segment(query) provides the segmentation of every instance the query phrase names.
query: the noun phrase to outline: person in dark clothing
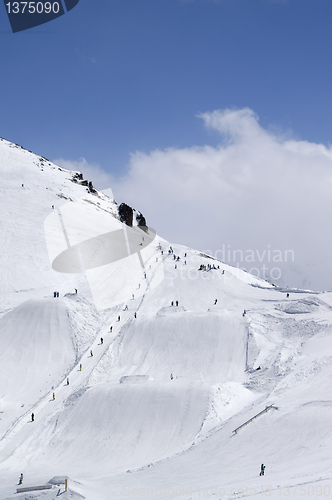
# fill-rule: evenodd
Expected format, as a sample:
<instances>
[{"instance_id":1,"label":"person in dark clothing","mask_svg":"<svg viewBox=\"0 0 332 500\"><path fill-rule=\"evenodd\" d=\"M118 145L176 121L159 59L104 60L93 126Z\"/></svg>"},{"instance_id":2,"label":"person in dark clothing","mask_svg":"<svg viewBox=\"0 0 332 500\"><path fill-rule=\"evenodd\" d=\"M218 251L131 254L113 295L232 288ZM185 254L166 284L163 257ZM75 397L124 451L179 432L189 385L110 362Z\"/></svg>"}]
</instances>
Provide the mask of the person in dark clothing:
<instances>
[{"instance_id":1,"label":"person in dark clothing","mask_svg":"<svg viewBox=\"0 0 332 500\"><path fill-rule=\"evenodd\" d=\"M137 313L135 311L134 316L134 318L137 318Z\"/></svg>"},{"instance_id":2,"label":"person in dark clothing","mask_svg":"<svg viewBox=\"0 0 332 500\"><path fill-rule=\"evenodd\" d=\"M176 306L180 305L179 304L178 300L176 300Z\"/></svg>"},{"instance_id":3,"label":"person in dark clothing","mask_svg":"<svg viewBox=\"0 0 332 500\"><path fill-rule=\"evenodd\" d=\"M77 289L75 289L75 293L77 294Z\"/></svg>"},{"instance_id":4,"label":"person in dark clothing","mask_svg":"<svg viewBox=\"0 0 332 500\"><path fill-rule=\"evenodd\" d=\"M259 475L262 476L264 476L265 466L264 464L261 464L261 470Z\"/></svg>"},{"instance_id":5,"label":"person in dark clothing","mask_svg":"<svg viewBox=\"0 0 332 500\"><path fill-rule=\"evenodd\" d=\"M215 306L217 303L217 299L215 299L214 304Z\"/></svg>"},{"instance_id":6,"label":"person in dark clothing","mask_svg":"<svg viewBox=\"0 0 332 500\"><path fill-rule=\"evenodd\" d=\"M31 416L31 421L34 422L34 413L32 413Z\"/></svg>"},{"instance_id":7,"label":"person in dark clothing","mask_svg":"<svg viewBox=\"0 0 332 500\"><path fill-rule=\"evenodd\" d=\"M101 336L101 340L100 338L101 341L101 344L103 344L103 338Z\"/></svg>"},{"instance_id":8,"label":"person in dark clothing","mask_svg":"<svg viewBox=\"0 0 332 500\"><path fill-rule=\"evenodd\" d=\"M114 327L110 326L110 332L112 332L112 328Z\"/></svg>"},{"instance_id":9,"label":"person in dark clothing","mask_svg":"<svg viewBox=\"0 0 332 500\"><path fill-rule=\"evenodd\" d=\"M119 314L117 322L118 321L119 323L120 319L120 316Z\"/></svg>"}]
</instances>

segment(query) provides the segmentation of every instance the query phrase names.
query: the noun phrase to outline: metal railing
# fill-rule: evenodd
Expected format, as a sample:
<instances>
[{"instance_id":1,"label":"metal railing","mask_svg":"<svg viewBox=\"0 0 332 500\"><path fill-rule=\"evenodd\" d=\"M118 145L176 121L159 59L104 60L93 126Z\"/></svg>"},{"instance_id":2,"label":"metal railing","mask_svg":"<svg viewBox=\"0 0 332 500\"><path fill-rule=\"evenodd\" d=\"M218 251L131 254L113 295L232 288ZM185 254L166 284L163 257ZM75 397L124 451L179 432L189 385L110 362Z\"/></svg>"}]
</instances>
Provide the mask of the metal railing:
<instances>
[{"instance_id":1,"label":"metal railing","mask_svg":"<svg viewBox=\"0 0 332 500\"><path fill-rule=\"evenodd\" d=\"M263 414L270 410L270 409L274 407L272 403L271 405L268 406L263 410L254 416L238 427L234 430L233 429L233 433L237 434L238 431L242 428L248 424L253 420Z\"/></svg>"}]
</instances>

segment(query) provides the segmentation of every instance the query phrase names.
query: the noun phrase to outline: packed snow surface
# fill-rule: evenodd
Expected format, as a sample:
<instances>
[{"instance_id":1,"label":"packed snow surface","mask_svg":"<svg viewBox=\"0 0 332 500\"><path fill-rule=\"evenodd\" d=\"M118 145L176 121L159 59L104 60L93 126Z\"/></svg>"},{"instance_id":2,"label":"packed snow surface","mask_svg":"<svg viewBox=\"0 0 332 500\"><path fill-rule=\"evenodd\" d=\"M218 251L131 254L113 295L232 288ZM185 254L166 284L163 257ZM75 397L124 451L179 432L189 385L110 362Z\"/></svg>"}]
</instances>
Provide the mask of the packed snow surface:
<instances>
[{"instance_id":1,"label":"packed snow surface","mask_svg":"<svg viewBox=\"0 0 332 500\"><path fill-rule=\"evenodd\" d=\"M157 238L142 252L88 272L58 273L52 269L52 261L66 246L122 227L117 215L116 203L102 194L93 192L75 179L75 173L66 171L20 147L2 140L0 144L1 197L0 228L1 259L0 322L0 499L17 498L51 500L58 498L100 500L134 498L232 499L237 498L331 498L332 392L332 294L297 290L281 290L240 270L232 268L197 251ZM52 489L16 493L16 488L40 486L51 483ZM261 463L266 465L265 476L259 476ZM21 472L24 476L22 485L17 485Z\"/></svg>"}]
</instances>

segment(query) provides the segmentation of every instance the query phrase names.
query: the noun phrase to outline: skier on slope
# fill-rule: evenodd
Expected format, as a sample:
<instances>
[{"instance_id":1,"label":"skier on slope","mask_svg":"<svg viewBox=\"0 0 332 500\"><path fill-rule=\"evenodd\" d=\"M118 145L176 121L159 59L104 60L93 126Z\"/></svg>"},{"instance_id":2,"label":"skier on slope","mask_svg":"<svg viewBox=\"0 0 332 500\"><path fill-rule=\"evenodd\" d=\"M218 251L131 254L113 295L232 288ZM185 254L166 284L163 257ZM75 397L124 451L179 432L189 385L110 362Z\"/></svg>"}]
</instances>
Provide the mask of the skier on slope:
<instances>
[{"instance_id":1,"label":"skier on slope","mask_svg":"<svg viewBox=\"0 0 332 500\"><path fill-rule=\"evenodd\" d=\"M32 413L31 416L31 421L34 422L34 413Z\"/></svg>"},{"instance_id":2,"label":"skier on slope","mask_svg":"<svg viewBox=\"0 0 332 500\"><path fill-rule=\"evenodd\" d=\"M67 376L67 385L69 385L69 378Z\"/></svg>"},{"instance_id":3,"label":"skier on slope","mask_svg":"<svg viewBox=\"0 0 332 500\"><path fill-rule=\"evenodd\" d=\"M173 376L171 372L170 377L170 379L173 380Z\"/></svg>"},{"instance_id":4,"label":"skier on slope","mask_svg":"<svg viewBox=\"0 0 332 500\"><path fill-rule=\"evenodd\" d=\"M114 327L110 326L110 332L112 332L112 328Z\"/></svg>"},{"instance_id":5,"label":"skier on slope","mask_svg":"<svg viewBox=\"0 0 332 500\"><path fill-rule=\"evenodd\" d=\"M103 344L103 338L101 336L101 340L100 338L101 341L101 344Z\"/></svg>"},{"instance_id":6,"label":"skier on slope","mask_svg":"<svg viewBox=\"0 0 332 500\"><path fill-rule=\"evenodd\" d=\"M53 391L53 402L55 399L55 393Z\"/></svg>"},{"instance_id":7,"label":"skier on slope","mask_svg":"<svg viewBox=\"0 0 332 500\"><path fill-rule=\"evenodd\" d=\"M217 303L217 299L215 299L214 305L218 304Z\"/></svg>"},{"instance_id":8,"label":"skier on slope","mask_svg":"<svg viewBox=\"0 0 332 500\"><path fill-rule=\"evenodd\" d=\"M21 473L18 484L19 484L19 485L23 483L23 473Z\"/></svg>"},{"instance_id":9,"label":"skier on slope","mask_svg":"<svg viewBox=\"0 0 332 500\"><path fill-rule=\"evenodd\" d=\"M264 464L261 464L261 470L259 475L262 476L264 476L264 472L266 467L265 466Z\"/></svg>"},{"instance_id":10,"label":"skier on slope","mask_svg":"<svg viewBox=\"0 0 332 500\"><path fill-rule=\"evenodd\" d=\"M93 357L93 353L91 349L90 352L90 356Z\"/></svg>"}]
</instances>

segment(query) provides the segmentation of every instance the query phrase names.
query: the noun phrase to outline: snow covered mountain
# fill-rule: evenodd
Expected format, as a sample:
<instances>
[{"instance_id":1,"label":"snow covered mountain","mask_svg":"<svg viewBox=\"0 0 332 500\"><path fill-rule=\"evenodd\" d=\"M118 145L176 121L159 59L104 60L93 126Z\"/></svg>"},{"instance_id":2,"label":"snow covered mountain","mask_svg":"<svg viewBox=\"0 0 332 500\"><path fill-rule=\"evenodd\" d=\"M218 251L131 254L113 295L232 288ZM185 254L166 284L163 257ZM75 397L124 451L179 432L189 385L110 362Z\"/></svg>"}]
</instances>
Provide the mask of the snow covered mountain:
<instances>
[{"instance_id":1,"label":"snow covered mountain","mask_svg":"<svg viewBox=\"0 0 332 500\"><path fill-rule=\"evenodd\" d=\"M3 139L0 143L1 204L0 221L1 262L0 267L0 499L27 498L54 499L61 494L61 498L100 500L140 497L147 498L219 499L264 497L277 498L328 497L332 495L331 464L332 399L329 391L332 372L332 294L297 290L283 290L189 248L170 243L149 232L142 214L120 209L115 201L97 191L76 172L70 172ZM74 255L71 265L79 266L74 272L53 269L58 255ZM16 493L16 488L41 486L49 482L49 489ZM261 462L266 465L265 476L259 476ZM68 477L68 491L64 492L64 477ZM24 476L23 485L17 485L21 472Z\"/></svg>"}]
</instances>

